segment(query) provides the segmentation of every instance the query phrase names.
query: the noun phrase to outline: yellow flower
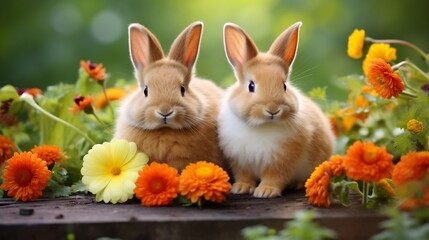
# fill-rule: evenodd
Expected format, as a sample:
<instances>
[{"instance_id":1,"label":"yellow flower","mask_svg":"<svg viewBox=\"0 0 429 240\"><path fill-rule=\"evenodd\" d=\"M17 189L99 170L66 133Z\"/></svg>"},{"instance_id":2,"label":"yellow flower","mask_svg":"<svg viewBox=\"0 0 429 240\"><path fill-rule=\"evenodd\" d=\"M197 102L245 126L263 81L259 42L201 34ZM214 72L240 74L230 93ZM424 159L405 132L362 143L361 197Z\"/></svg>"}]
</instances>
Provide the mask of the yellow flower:
<instances>
[{"instance_id":1,"label":"yellow flower","mask_svg":"<svg viewBox=\"0 0 429 240\"><path fill-rule=\"evenodd\" d=\"M396 53L396 48L392 48L389 44L381 43L376 43L371 45L365 58L363 62L363 70L366 76L367 75L368 75L369 70L369 66L371 62L374 58L380 58L386 61L387 62L389 62L396 59L397 58Z\"/></svg>"},{"instance_id":2,"label":"yellow flower","mask_svg":"<svg viewBox=\"0 0 429 240\"><path fill-rule=\"evenodd\" d=\"M407 122L407 130L415 134L423 132L424 126L423 122L419 121L415 119L412 119Z\"/></svg>"},{"instance_id":3,"label":"yellow flower","mask_svg":"<svg viewBox=\"0 0 429 240\"><path fill-rule=\"evenodd\" d=\"M95 102L94 107L98 109L105 107L107 105L108 101L119 100L123 98L127 93L126 91L120 88L110 88L106 90L107 98L107 100L105 94L102 93L98 95Z\"/></svg>"},{"instance_id":4,"label":"yellow flower","mask_svg":"<svg viewBox=\"0 0 429 240\"><path fill-rule=\"evenodd\" d=\"M133 197L134 193L135 183L138 177L138 173L149 160L146 154L137 152L137 147L135 143L117 139L113 139L112 141L94 145L84 157L81 172L83 176L82 181L90 192L96 195L96 202L101 201L115 203L122 203Z\"/></svg>"},{"instance_id":5,"label":"yellow flower","mask_svg":"<svg viewBox=\"0 0 429 240\"><path fill-rule=\"evenodd\" d=\"M361 58L363 54L363 50L365 37L365 30L361 30L355 29L348 39L348 45L347 52L348 56L352 58L357 59Z\"/></svg>"}]
</instances>

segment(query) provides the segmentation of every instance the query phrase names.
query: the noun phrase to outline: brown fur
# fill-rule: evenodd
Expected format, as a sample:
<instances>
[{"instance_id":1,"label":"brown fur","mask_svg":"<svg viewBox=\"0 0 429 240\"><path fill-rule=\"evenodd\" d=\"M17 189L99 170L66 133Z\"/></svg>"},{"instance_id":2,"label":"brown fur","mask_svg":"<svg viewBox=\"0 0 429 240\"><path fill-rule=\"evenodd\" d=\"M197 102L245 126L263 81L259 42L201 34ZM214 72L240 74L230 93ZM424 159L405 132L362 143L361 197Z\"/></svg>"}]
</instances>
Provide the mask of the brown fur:
<instances>
[{"instance_id":1,"label":"brown fur","mask_svg":"<svg viewBox=\"0 0 429 240\"><path fill-rule=\"evenodd\" d=\"M164 162L180 170L192 162L203 160L225 167L218 144L216 118L219 111L219 106L223 91L210 81L193 77L193 67L197 58L202 28L202 23L194 23L185 29L176 39L172 45L169 55L165 58L159 43L155 36L143 26L136 24L130 25L130 48L131 58L136 72L139 88L124 100L120 108L115 130L114 138L123 138L136 143L139 150L148 154L150 161ZM146 87L148 92L147 97L143 94ZM181 93L182 88L186 90L183 97Z\"/></svg>"},{"instance_id":2,"label":"brown fur","mask_svg":"<svg viewBox=\"0 0 429 240\"><path fill-rule=\"evenodd\" d=\"M302 187L314 168L324 160L328 160L334 149L334 136L327 118L316 104L302 94L292 85L288 79L296 52L298 41L298 31L301 24L297 23L290 27L275 40L268 53L260 53L251 39L239 26L231 24L225 25L225 47L228 58L235 71L237 83L229 88L219 117L220 131L220 144L223 151L230 163L235 180L231 192L240 194L245 193L253 193L255 197L271 197L280 196L282 191L288 186L293 187ZM249 92L248 86L251 80L256 86L254 92ZM238 141L234 134L242 134L245 144ZM228 133L233 129L239 129L246 132ZM242 147L243 151L238 152L233 149ZM283 91L286 83L287 90ZM269 154L268 158L263 154Z\"/></svg>"}]
</instances>

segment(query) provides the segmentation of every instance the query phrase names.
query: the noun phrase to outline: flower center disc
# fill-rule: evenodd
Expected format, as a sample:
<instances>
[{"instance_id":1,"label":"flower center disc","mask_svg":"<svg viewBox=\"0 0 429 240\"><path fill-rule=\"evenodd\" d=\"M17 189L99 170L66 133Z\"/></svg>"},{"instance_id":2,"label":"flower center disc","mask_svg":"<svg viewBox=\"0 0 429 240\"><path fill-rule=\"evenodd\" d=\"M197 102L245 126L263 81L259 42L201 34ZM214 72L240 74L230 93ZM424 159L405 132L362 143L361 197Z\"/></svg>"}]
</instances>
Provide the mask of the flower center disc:
<instances>
[{"instance_id":1,"label":"flower center disc","mask_svg":"<svg viewBox=\"0 0 429 240\"><path fill-rule=\"evenodd\" d=\"M25 168L21 168L16 171L15 178L16 183L20 186L27 186L31 181L32 177L32 173L29 169Z\"/></svg>"},{"instance_id":2,"label":"flower center disc","mask_svg":"<svg viewBox=\"0 0 429 240\"><path fill-rule=\"evenodd\" d=\"M157 194L165 190L166 189L166 185L164 181L161 179L153 179L151 183L150 184L151 192Z\"/></svg>"},{"instance_id":3,"label":"flower center disc","mask_svg":"<svg viewBox=\"0 0 429 240\"><path fill-rule=\"evenodd\" d=\"M196 169L196 176L200 178L204 178L211 177L213 174L213 169L208 167L200 167Z\"/></svg>"},{"instance_id":4,"label":"flower center disc","mask_svg":"<svg viewBox=\"0 0 429 240\"><path fill-rule=\"evenodd\" d=\"M115 176L119 175L121 172L121 168L117 167L113 167L111 170L111 173Z\"/></svg>"},{"instance_id":5,"label":"flower center disc","mask_svg":"<svg viewBox=\"0 0 429 240\"><path fill-rule=\"evenodd\" d=\"M368 151L364 153L363 160L366 163L371 164L377 162L378 158L377 157L377 150L375 149L372 149L368 150Z\"/></svg>"}]
</instances>

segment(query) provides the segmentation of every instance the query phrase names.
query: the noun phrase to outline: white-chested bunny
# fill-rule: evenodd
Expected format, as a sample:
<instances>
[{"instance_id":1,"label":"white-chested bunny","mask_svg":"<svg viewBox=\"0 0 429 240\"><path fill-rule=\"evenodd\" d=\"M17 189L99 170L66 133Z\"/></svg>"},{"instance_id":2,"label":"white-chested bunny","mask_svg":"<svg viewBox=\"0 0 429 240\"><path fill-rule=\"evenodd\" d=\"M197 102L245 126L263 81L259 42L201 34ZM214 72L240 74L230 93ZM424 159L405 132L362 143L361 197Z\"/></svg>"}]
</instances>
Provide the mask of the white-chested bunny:
<instances>
[{"instance_id":1,"label":"white-chested bunny","mask_svg":"<svg viewBox=\"0 0 429 240\"><path fill-rule=\"evenodd\" d=\"M136 143L139 150L145 152L149 157L151 161L164 162L180 170L192 162L203 160L225 167L218 142L217 129L217 118L222 97L224 91L210 81L194 78L193 68L198 55L203 26L202 22L195 22L188 26L174 41L167 57L165 57L161 46L157 39L150 31L140 24L130 24L129 29L129 43L131 59L135 70L135 74L139 87L120 104L119 115L116 123L114 138L122 138Z\"/></svg>"},{"instance_id":2,"label":"white-chested bunny","mask_svg":"<svg viewBox=\"0 0 429 240\"><path fill-rule=\"evenodd\" d=\"M284 31L274 42L267 53L259 52L255 44L246 32L237 25L229 23L224 26L224 40L226 55L235 72L237 82L227 89L219 116L219 135L221 148L231 166L235 180L231 192L237 194L253 193L254 197L265 198L279 196L286 187L302 187L304 183L316 166L330 157L334 150L335 138L328 120L319 107L292 85L289 79L291 68L297 52L299 30L302 23L297 22Z\"/></svg>"}]
</instances>

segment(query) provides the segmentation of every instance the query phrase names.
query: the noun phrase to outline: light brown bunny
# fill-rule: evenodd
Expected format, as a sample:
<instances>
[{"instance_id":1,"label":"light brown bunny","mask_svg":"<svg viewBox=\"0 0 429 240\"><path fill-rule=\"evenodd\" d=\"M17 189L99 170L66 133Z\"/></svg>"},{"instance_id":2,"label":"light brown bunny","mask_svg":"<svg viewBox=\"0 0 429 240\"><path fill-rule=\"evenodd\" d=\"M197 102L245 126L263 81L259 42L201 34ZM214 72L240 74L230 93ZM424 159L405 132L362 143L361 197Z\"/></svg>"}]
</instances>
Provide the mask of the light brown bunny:
<instances>
[{"instance_id":1,"label":"light brown bunny","mask_svg":"<svg viewBox=\"0 0 429 240\"><path fill-rule=\"evenodd\" d=\"M235 72L237 82L227 89L219 116L219 129L220 145L231 166L235 180L231 192L237 194L253 193L254 197L265 198L279 196L286 187L301 187L317 165L328 159L333 152L335 139L327 118L316 104L304 95L290 83L289 77L297 49L299 30L302 23L297 22L284 31L274 42L267 53L261 53L247 33L237 25L229 23L224 26L224 40L226 55Z\"/></svg>"},{"instance_id":2,"label":"light brown bunny","mask_svg":"<svg viewBox=\"0 0 429 240\"><path fill-rule=\"evenodd\" d=\"M161 45L155 36L143 26L137 23L129 25L129 44L131 59L135 70L135 74L139 87L131 95L124 99L119 110L119 116L116 123L114 138L126 139L136 143L139 150L145 152L149 157L151 161L164 162L180 170L192 162L203 160L225 167L218 144L216 119L218 114L223 91L210 81L194 78L193 67L198 55L203 26L202 22L195 22L188 26L176 39L172 45L169 54L165 58Z\"/></svg>"}]
</instances>

